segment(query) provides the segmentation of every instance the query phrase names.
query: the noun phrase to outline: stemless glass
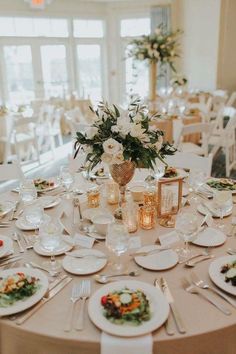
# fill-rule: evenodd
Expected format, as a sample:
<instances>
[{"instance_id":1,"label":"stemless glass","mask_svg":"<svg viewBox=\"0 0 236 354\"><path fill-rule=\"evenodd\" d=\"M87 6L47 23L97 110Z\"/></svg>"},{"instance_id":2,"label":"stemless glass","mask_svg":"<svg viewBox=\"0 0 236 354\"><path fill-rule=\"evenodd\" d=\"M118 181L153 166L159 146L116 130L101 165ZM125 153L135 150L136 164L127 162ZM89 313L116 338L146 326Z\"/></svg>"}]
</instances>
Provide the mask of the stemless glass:
<instances>
[{"instance_id":1,"label":"stemless glass","mask_svg":"<svg viewBox=\"0 0 236 354\"><path fill-rule=\"evenodd\" d=\"M20 188L19 194L21 199L25 206L35 201L37 197L37 191L34 184L33 180L25 180L25 181L21 183Z\"/></svg>"},{"instance_id":2,"label":"stemless glass","mask_svg":"<svg viewBox=\"0 0 236 354\"><path fill-rule=\"evenodd\" d=\"M198 220L197 216L191 213L184 212L180 212L177 216L176 218L175 225L175 229L180 238L184 241L184 248L179 249L179 255L181 259L181 260L185 260L189 258L191 255L191 251L189 247L189 242L193 239L197 232L198 228Z\"/></svg>"},{"instance_id":3,"label":"stemless glass","mask_svg":"<svg viewBox=\"0 0 236 354\"><path fill-rule=\"evenodd\" d=\"M108 229L106 239L106 245L108 249L115 253L115 254L117 258L116 262L112 264L112 266L113 270L119 272L123 270L124 268L124 263L121 262L121 255L123 255L128 249L129 239L128 235L128 231L125 225L123 224L113 223L108 225Z\"/></svg>"},{"instance_id":4,"label":"stemless glass","mask_svg":"<svg viewBox=\"0 0 236 354\"><path fill-rule=\"evenodd\" d=\"M231 191L220 191L216 190L218 191L214 191L213 196L213 202L214 206L219 213L220 215L220 222L218 225L218 226L220 229L224 230L225 226L223 222L223 218L225 214L232 211L233 206L232 193Z\"/></svg>"},{"instance_id":5,"label":"stemless glass","mask_svg":"<svg viewBox=\"0 0 236 354\"><path fill-rule=\"evenodd\" d=\"M43 263L48 269L51 273L51 275L54 275L61 268L61 264L57 261L56 260L55 255L55 251L60 245L62 237L62 227L58 221L55 221L51 219L47 220L40 225L39 231L40 243L43 248L51 253L50 260Z\"/></svg>"},{"instance_id":6,"label":"stemless glass","mask_svg":"<svg viewBox=\"0 0 236 354\"><path fill-rule=\"evenodd\" d=\"M74 178L71 172L70 171L69 167L65 166L61 166L60 173L60 177L59 175L62 185L65 187L66 191L66 198L69 198L70 196L70 188L72 185L74 181Z\"/></svg>"}]
</instances>

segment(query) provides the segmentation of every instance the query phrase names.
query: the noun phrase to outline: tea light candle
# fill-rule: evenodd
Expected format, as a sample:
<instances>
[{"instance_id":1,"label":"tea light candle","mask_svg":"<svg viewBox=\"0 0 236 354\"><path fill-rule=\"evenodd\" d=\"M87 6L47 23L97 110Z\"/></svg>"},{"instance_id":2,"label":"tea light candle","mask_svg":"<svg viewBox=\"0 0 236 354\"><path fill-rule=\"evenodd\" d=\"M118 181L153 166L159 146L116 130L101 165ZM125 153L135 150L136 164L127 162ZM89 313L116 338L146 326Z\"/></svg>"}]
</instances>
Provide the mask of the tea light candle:
<instances>
[{"instance_id":1,"label":"tea light candle","mask_svg":"<svg viewBox=\"0 0 236 354\"><path fill-rule=\"evenodd\" d=\"M138 227L138 219L137 210L136 208L132 210L130 210L124 209L122 215L124 223L125 224L127 228L129 233L133 233L137 231Z\"/></svg>"},{"instance_id":2,"label":"tea light candle","mask_svg":"<svg viewBox=\"0 0 236 354\"><path fill-rule=\"evenodd\" d=\"M139 217L140 227L143 229L150 229L154 228L155 224L155 222L156 210L154 206L144 206L139 209Z\"/></svg>"},{"instance_id":3,"label":"tea light candle","mask_svg":"<svg viewBox=\"0 0 236 354\"><path fill-rule=\"evenodd\" d=\"M155 206L156 204L157 197L157 193L156 188L152 186L153 187L150 187L146 188L143 195L144 205L149 206Z\"/></svg>"},{"instance_id":4,"label":"tea light candle","mask_svg":"<svg viewBox=\"0 0 236 354\"><path fill-rule=\"evenodd\" d=\"M95 208L99 206L100 200L100 193L98 187L94 186L95 187L91 187L87 192L87 203L89 208Z\"/></svg>"},{"instance_id":5,"label":"tea light candle","mask_svg":"<svg viewBox=\"0 0 236 354\"><path fill-rule=\"evenodd\" d=\"M119 187L117 183L112 182L108 182L106 186L107 190L107 200L108 204L113 205L113 204L117 204L119 200Z\"/></svg>"}]
</instances>

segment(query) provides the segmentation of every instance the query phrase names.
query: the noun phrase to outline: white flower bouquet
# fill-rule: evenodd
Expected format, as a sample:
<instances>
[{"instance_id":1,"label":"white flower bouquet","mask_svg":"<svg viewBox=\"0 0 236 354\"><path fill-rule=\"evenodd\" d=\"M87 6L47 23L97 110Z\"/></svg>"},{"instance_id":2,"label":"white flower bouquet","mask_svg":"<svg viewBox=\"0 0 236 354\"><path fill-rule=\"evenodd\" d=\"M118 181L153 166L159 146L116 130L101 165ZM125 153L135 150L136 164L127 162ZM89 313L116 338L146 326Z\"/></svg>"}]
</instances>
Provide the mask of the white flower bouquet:
<instances>
[{"instance_id":1,"label":"white flower bouquet","mask_svg":"<svg viewBox=\"0 0 236 354\"><path fill-rule=\"evenodd\" d=\"M100 102L97 110L90 109L95 113L95 120L91 127L84 133L77 132L75 147L76 151L75 158L81 148L87 153L86 164L89 170L93 169L98 163L103 162L110 164L120 164L126 161L130 161L134 162L136 166L141 166L145 168L154 168L156 158L162 160L166 155L174 154L175 150L169 143L163 143L163 132L157 129L154 125L150 126L150 122L156 115L149 117L146 106L141 104L138 98L130 104L126 114L121 115L117 107L114 104L111 108L105 102Z\"/></svg>"},{"instance_id":2,"label":"white flower bouquet","mask_svg":"<svg viewBox=\"0 0 236 354\"><path fill-rule=\"evenodd\" d=\"M138 60L147 60L155 62L168 63L174 72L176 71L173 63L175 58L179 57L178 50L178 38L182 31L178 30L174 32L166 32L163 30L163 26L159 26L155 31L155 33L150 35L144 35L137 39L135 39L130 42L131 48L128 53L128 57L132 57Z\"/></svg>"},{"instance_id":3,"label":"white flower bouquet","mask_svg":"<svg viewBox=\"0 0 236 354\"><path fill-rule=\"evenodd\" d=\"M172 86L173 87L180 87L185 86L188 82L187 78L184 76L180 74L176 75L170 80L171 87Z\"/></svg>"}]
</instances>

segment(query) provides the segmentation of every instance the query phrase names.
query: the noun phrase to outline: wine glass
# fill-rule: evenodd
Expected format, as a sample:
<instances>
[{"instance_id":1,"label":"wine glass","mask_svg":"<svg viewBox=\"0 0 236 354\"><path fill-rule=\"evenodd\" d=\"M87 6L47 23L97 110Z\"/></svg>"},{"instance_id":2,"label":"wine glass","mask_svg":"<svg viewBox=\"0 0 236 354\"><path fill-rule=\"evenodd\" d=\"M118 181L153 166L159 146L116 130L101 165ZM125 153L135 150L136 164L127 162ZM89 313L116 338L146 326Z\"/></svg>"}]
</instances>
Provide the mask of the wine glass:
<instances>
[{"instance_id":1,"label":"wine glass","mask_svg":"<svg viewBox=\"0 0 236 354\"><path fill-rule=\"evenodd\" d=\"M28 206L26 207L24 211L24 219L27 224L31 226L35 229L35 235L37 238L36 229L38 229L39 228L41 223L49 219L49 216L45 214L44 215L44 210L41 204L39 203L35 203Z\"/></svg>"},{"instance_id":2,"label":"wine glass","mask_svg":"<svg viewBox=\"0 0 236 354\"><path fill-rule=\"evenodd\" d=\"M123 224L113 223L108 225L108 229L106 239L106 245L108 249L115 253L117 260L116 262L112 264L112 268L116 271L119 272L123 270L124 268L124 263L121 262L121 255L125 253L128 249L129 239L128 235L128 231L125 225Z\"/></svg>"},{"instance_id":3,"label":"wine glass","mask_svg":"<svg viewBox=\"0 0 236 354\"><path fill-rule=\"evenodd\" d=\"M218 191L214 191L213 196L213 202L214 206L219 213L220 215L220 222L218 225L219 228L223 230L225 227L223 220L224 215L231 211L233 207L232 192L230 191L220 191L216 190Z\"/></svg>"},{"instance_id":4,"label":"wine glass","mask_svg":"<svg viewBox=\"0 0 236 354\"><path fill-rule=\"evenodd\" d=\"M70 190L71 185L73 184L74 180L72 173L70 171L69 167L65 166L61 166L60 173L60 179L63 186L65 187L66 191L66 197L69 198L70 194L69 190Z\"/></svg>"},{"instance_id":5,"label":"wine glass","mask_svg":"<svg viewBox=\"0 0 236 354\"><path fill-rule=\"evenodd\" d=\"M207 177L205 172L201 170L195 169L191 169L189 175L188 179L189 189L193 194L194 195L190 198L197 203L198 199L196 195L199 191L200 188L204 183Z\"/></svg>"},{"instance_id":6,"label":"wine glass","mask_svg":"<svg viewBox=\"0 0 236 354\"><path fill-rule=\"evenodd\" d=\"M51 219L47 220L40 225L39 232L40 243L41 245L45 250L50 252L50 261L43 262L45 263L44 264L48 269L50 271L51 275L55 275L61 267L61 265L57 260L56 262L55 253L56 249L59 247L62 239L62 227L59 221L55 221Z\"/></svg>"},{"instance_id":7,"label":"wine glass","mask_svg":"<svg viewBox=\"0 0 236 354\"><path fill-rule=\"evenodd\" d=\"M155 160L154 173L155 179L158 180L162 177L164 176L165 172L165 164L161 161L158 159Z\"/></svg>"},{"instance_id":8,"label":"wine glass","mask_svg":"<svg viewBox=\"0 0 236 354\"><path fill-rule=\"evenodd\" d=\"M25 180L25 181L21 183L20 188L19 194L21 199L25 206L35 201L37 197L37 191L34 184L33 180Z\"/></svg>"},{"instance_id":9,"label":"wine glass","mask_svg":"<svg viewBox=\"0 0 236 354\"><path fill-rule=\"evenodd\" d=\"M199 226L198 224L198 220L197 216L191 213L183 212L181 212L177 215L175 225L175 229L178 235L184 242L184 248L179 249L179 255L182 260L184 260L188 259L191 255L191 251L189 247L189 242L193 239L197 232Z\"/></svg>"}]
</instances>

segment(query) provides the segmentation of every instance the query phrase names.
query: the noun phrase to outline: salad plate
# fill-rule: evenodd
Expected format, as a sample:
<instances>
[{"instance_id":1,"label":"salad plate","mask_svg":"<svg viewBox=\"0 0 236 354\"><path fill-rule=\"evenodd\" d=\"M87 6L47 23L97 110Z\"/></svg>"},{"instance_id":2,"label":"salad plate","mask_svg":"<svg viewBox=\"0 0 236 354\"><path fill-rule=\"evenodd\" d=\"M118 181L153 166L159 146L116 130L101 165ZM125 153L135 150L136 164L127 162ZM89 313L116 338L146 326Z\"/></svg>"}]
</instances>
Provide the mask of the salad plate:
<instances>
[{"instance_id":1,"label":"salad plate","mask_svg":"<svg viewBox=\"0 0 236 354\"><path fill-rule=\"evenodd\" d=\"M203 231L198 233L197 237L193 240L192 239L192 243L198 246L207 247L216 247L221 245L225 243L226 239L226 235L221 231L218 229L217 229L210 227L205 228Z\"/></svg>"},{"instance_id":2,"label":"salad plate","mask_svg":"<svg viewBox=\"0 0 236 354\"><path fill-rule=\"evenodd\" d=\"M197 206L197 210L200 214L205 215L209 214L209 212L211 213L212 217L216 218L220 218L220 216L216 209L215 209L213 201L206 201L205 203L206 207L202 204L198 204ZM223 217L226 217L232 214L232 210L230 210L228 211L223 213Z\"/></svg>"},{"instance_id":3,"label":"salad plate","mask_svg":"<svg viewBox=\"0 0 236 354\"><path fill-rule=\"evenodd\" d=\"M3 257L9 253L13 248L13 243L12 239L6 236L0 235L0 258Z\"/></svg>"},{"instance_id":4,"label":"salad plate","mask_svg":"<svg viewBox=\"0 0 236 354\"><path fill-rule=\"evenodd\" d=\"M159 252L145 256L137 256L134 258L136 263L142 267L146 269L159 271L169 269L175 266L178 262L178 256L176 252L170 249L166 250L163 250ZM136 252L147 252L158 249L158 246L154 245L149 245L143 247Z\"/></svg>"},{"instance_id":5,"label":"salad plate","mask_svg":"<svg viewBox=\"0 0 236 354\"><path fill-rule=\"evenodd\" d=\"M1 271L0 290L0 316L6 316L14 314L25 310L31 307L41 300L47 291L48 289L48 281L47 276L40 271L35 269L26 268L20 267L22 268L14 268L7 270ZM9 283L12 284L14 283L15 289L13 292L9 287Z\"/></svg>"},{"instance_id":6,"label":"salad plate","mask_svg":"<svg viewBox=\"0 0 236 354\"><path fill-rule=\"evenodd\" d=\"M72 274L79 275L83 275L92 274L97 272L101 270L106 265L107 261L106 255L102 252L94 249L82 249L71 252L63 260L62 265L64 269L68 272ZM82 257L80 258L75 258L77 257Z\"/></svg>"},{"instance_id":7,"label":"salad plate","mask_svg":"<svg viewBox=\"0 0 236 354\"><path fill-rule=\"evenodd\" d=\"M36 227L26 222L25 218L23 217L25 216L20 216L22 217L19 217L15 224L18 229L25 231L32 231L38 229L38 227Z\"/></svg>"},{"instance_id":8,"label":"salad plate","mask_svg":"<svg viewBox=\"0 0 236 354\"><path fill-rule=\"evenodd\" d=\"M169 312L169 305L161 290L147 283L128 279L107 284L99 288L91 297L88 304L88 313L91 320L97 327L103 331L116 336L127 337L133 337L147 334L159 328L167 319ZM111 311L111 313L107 312L106 303L108 296L117 298L118 295L121 305L122 315L118 322ZM135 301L137 305L133 305ZM134 308L138 310L133 311Z\"/></svg>"},{"instance_id":9,"label":"salad plate","mask_svg":"<svg viewBox=\"0 0 236 354\"><path fill-rule=\"evenodd\" d=\"M39 179L34 179L34 184L37 191L38 192L47 192L55 189L59 187L59 182L54 178L45 179L41 178L37 178Z\"/></svg>"},{"instance_id":10,"label":"salad plate","mask_svg":"<svg viewBox=\"0 0 236 354\"><path fill-rule=\"evenodd\" d=\"M55 196L43 196L40 198L40 202L43 208L46 209L52 208L58 205L61 201L61 199Z\"/></svg>"},{"instance_id":11,"label":"salad plate","mask_svg":"<svg viewBox=\"0 0 236 354\"><path fill-rule=\"evenodd\" d=\"M4 217L6 215L14 208L16 203L15 203L11 201L0 201L0 218Z\"/></svg>"},{"instance_id":12,"label":"salad plate","mask_svg":"<svg viewBox=\"0 0 236 354\"><path fill-rule=\"evenodd\" d=\"M210 178L206 183L206 185L208 188L209 186L212 191L217 190L225 190L232 191L232 194L236 194L236 180L231 179L227 178Z\"/></svg>"},{"instance_id":13,"label":"salad plate","mask_svg":"<svg viewBox=\"0 0 236 354\"><path fill-rule=\"evenodd\" d=\"M168 166L166 169L164 176L160 178L162 180L180 178L185 178L189 175L188 174L185 170L172 167Z\"/></svg>"},{"instance_id":14,"label":"salad plate","mask_svg":"<svg viewBox=\"0 0 236 354\"><path fill-rule=\"evenodd\" d=\"M40 242L37 242L35 243L33 248L36 253L43 256L53 256L51 255L58 256L63 254L66 252L70 251L73 247L73 245L68 243L63 240L62 240L60 244L53 252L46 249L42 246Z\"/></svg>"},{"instance_id":15,"label":"salad plate","mask_svg":"<svg viewBox=\"0 0 236 354\"><path fill-rule=\"evenodd\" d=\"M236 296L236 286L231 284L233 283L230 280L226 281L227 275L229 275L228 271L222 273L223 267L225 267L229 265L233 265L234 262L236 262L236 255L227 255L229 256L224 256L216 259L212 262L211 263L209 267L209 275L211 279L218 287L232 295ZM232 273L234 272L233 276L236 278L236 269L234 266L234 270L230 272Z\"/></svg>"}]
</instances>

